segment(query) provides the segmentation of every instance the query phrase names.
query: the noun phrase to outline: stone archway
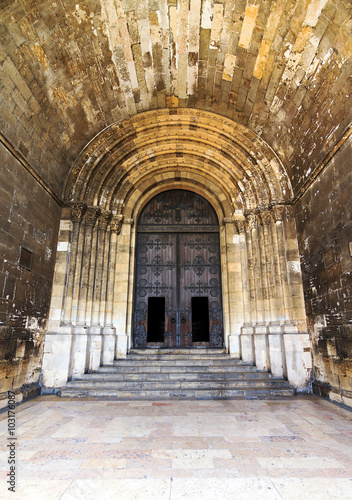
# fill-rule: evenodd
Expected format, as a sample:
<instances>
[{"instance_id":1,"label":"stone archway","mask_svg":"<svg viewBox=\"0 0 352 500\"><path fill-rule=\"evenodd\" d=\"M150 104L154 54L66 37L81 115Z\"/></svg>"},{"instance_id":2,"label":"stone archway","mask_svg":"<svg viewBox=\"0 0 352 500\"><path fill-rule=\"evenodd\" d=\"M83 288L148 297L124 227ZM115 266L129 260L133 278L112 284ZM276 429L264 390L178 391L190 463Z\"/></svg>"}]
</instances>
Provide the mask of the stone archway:
<instances>
[{"instance_id":1,"label":"stone archway","mask_svg":"<svg viewBox=\"0 0 352 500\"><path fill-rule=\"evenodd\" d=\"M213 114L194 110L179 109L148 112L107 128L84 149L75 162L66 186L66 205L62 213L55 278L43 366L43 384L48 387L57 387L78 376L103 364L112 363L114 357L124 356L132 345L134 276L135 272L136 221L146 203L159 193L169 189L187 189L207 199L215 209L220 226L224 336L224 345L232 355L256 364L258 368L271 370L275 376L285 376L297 387L304 386L309 377L310 353L304 350L310 345L307 331L294 218L291 212L291 189L284 167L268 146L259 138L242 126Z\"/></svg>"}]
</instances>

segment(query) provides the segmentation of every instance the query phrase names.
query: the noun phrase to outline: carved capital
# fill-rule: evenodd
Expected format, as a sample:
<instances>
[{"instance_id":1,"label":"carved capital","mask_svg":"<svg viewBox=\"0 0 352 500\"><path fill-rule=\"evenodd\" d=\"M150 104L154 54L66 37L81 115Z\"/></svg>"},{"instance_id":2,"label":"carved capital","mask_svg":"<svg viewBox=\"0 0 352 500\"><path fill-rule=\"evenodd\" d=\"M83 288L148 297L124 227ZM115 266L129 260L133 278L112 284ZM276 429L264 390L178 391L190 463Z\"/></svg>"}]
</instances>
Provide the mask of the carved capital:
<instances>
[{"instance_id":1,"label":"carved capital","mask_svg":"<svg viewBox=\"0 0 352 500\"><path fill-rule=\"evenodd\" d=\"M272 211L268 208L263 208L258 211L258 216L261 224L264 225L269 224L274 221Z\"/></svg>"},{"instance_id":2,"label":"carved capital","mask_svg":"<svg viewBox=\"0 0 352 500\"><path fill-rule=\"evenodd\" d=\"M236 213L233 217L233 221L235 225L236 230L238 234L244 233L246 229L246 218L242 215L236 215Z\"/></svg>"},{"instance_id":3,"label":"carved capital","mask_svg":"<svg viewBox=\"0 0 352 500\"><path fill-rule=\"evenodd\" d=\"M255 212L247 212L245 216L245 227L247 231L250 230L256 229L258 224L257 220L257 216Z\"/></svg>"},{"instance_id":4,"label":"carved capital","mask_svg":"<svg viewBox=\"0 0 352 500\"><path fill-rule=\"evenodd\" d=\"M100 213L100 209L99 209L95 207L88 207L86 212L85 215L85 222L86 226L94 227L96 221Z\"/></svg>"},{"instance_id":5,"label":"carved capital","mask_svg":"<svg viewBox=\"0 0 352 500\"><path fill-rule=\"evenodd\" d=\"M82 203L76 202L78 203L74 203L70 204L71 210L71 218L73 223L78 222L79 224L82 220L86 210L86 206Z\"/></svg>"},{"instance_id":6,"label":"carved capital","mask_svg":"<svg viewBox=\"0 0 352 500\"><path fill-rule=\"evenodd\" d=\"M98 228L101 230L106 230L107 227L112 217L112 216L111 212L107 211L102 211L99 216L98 221Z\"/></svg>"},{"instance_id":7,"label":"carved capital","mask_svg":"<svg viewBox=\"0 0 352 500\"><path fill-rule=\"evenodd\" d=\"M274 220L275 222L282 221L283 219L285 209L285 205L274 205L272 208Z\"/></svg>"},{"instance_id":8,"label":"carved capital","mask_svg":"<svg viewBox=\"0 0 352 500\"><path fill-rule=\"evenodd\" d=\"M122 225L124 218L124 216L122 215L113 215L110 223L111 231L116 233L118 235L120 234Z\"/></svg>"}]
</instances>

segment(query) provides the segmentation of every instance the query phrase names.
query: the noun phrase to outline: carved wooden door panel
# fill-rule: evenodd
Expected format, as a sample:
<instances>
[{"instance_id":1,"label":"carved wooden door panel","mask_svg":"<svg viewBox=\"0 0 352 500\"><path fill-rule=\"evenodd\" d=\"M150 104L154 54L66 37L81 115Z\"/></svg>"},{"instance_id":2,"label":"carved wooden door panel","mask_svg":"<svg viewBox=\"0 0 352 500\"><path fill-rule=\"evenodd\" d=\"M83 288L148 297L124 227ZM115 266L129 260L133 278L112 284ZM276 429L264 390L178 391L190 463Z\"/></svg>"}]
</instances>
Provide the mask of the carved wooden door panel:
<instances>
[{"instance_id":1,"label":"carved wooden door panel","mask_svg":"<svg viewBox=\"0 0 352 500\"><path fill-rule=\"evenodd\" d=\"M176 234L148 234L140 233L137 237L137 245L138 253L136 283L135 316L135 329L134 333L135 347L150 346L171 347L176 345L176 327L177 289Z\"/></svg>"},{"instance_id":2,"label":"carved wooden door panel","mask_svg":"<svg viewBox=\"0 0 352 500\"><path fill-rule=\"evenodd\" d=\"M222 347L223 340L222 323L220 257L219 230L216 214L210 204L201 197L188 191L175 190L160 194L148 203L142 212L137 227L136 272L134 315L134 347L141 347Z\"/></svg>"},{"instance_id":3,"label":"carved wooden door panel","mask_svg":"<svg viewBox=\"0 0 352 500\"><path fill-rule=\"evenodd\" d=\"M197 233L195 234L180 234L179 254L180 270L180 289L181 339L181 345L186 346L205 346L222 347L221 285L220 274L219 235L212 233Z\"/></svg>"}]
</instances>

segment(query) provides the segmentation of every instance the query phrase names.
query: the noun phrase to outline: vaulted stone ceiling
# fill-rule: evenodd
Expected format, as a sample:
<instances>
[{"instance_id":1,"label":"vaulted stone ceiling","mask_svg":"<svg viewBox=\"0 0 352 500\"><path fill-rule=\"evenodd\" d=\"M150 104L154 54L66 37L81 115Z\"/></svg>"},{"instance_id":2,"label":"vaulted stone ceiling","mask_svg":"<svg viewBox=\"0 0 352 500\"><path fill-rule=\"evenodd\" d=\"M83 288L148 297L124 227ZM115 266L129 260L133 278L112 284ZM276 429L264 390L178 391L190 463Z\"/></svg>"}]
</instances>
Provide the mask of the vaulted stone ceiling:
<instances>
[{"instance_id":1,"label":"vaulted stone ceiling","mask_svg":"<svg viewBox=\"0 0 352 500\"><path fill-rule=\"evenodd\" d=\"M59 195L63 194L64 182L75 159L84 146L106 127L144 111L166 108L188 107L220 114L249 129L266 141L283 162L296 193L339 140L349 132L352 119L352 5L350 1L328 0L145 0L86 0L82 2L70 0L3 0L0 5L0 54L1 106L0 127L5 137Z\"/></svg>"}]
</instances>

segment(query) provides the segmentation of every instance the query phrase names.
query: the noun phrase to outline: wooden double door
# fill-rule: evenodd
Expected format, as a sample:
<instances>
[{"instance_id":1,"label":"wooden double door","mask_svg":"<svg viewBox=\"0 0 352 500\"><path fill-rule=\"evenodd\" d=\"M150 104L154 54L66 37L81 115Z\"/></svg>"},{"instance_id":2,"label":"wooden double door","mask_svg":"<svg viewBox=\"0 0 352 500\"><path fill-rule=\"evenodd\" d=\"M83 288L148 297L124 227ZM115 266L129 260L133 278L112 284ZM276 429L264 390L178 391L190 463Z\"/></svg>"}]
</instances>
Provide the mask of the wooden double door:
<instances>
[{"instance_id":1,"label":"wooden double door","mask_svg":"<svg viewBox=\"0 0 352 500\"><path fill-rule=\"evenodd\" d=\"M220 260L219 229L217 218L213 208L200 196L187 191L176 190L160 194L147 205L141 215L137 229L135 299L134 312L134 347L193 347L197 346L222 347L223 342L222 323Z\"/></svg>"}]
</instances>

